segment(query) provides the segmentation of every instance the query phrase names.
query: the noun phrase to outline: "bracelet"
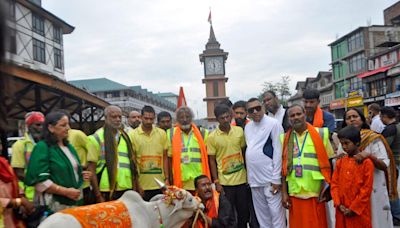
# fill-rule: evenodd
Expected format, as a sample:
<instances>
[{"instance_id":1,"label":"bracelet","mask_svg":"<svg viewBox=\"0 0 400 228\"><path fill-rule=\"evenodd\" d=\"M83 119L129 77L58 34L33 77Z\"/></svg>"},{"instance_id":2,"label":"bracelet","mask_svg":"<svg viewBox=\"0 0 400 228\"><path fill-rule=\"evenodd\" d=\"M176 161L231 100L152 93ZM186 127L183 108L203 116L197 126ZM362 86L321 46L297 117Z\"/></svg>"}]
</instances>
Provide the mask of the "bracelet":
<instances>
[{"instance_id":1,"label":"bracelet","mask_svg":"<svg viewBox=\"0 0 400 228\"><path fill-rule=\"evenodd\" d=\"M20 207L22 202L21 198L16 198L15 201L15 206L16 208Z\"/></svg>"},{"instance_id":2,"label":"bracelet","mask_svg":"<svg viewBox=\"0 0 400 228\"><path fill-rule=\"evenodd\" d=\"M59 194L60 186L58 184L55 189L56 193Z\"/></svg>"}]
</instances>

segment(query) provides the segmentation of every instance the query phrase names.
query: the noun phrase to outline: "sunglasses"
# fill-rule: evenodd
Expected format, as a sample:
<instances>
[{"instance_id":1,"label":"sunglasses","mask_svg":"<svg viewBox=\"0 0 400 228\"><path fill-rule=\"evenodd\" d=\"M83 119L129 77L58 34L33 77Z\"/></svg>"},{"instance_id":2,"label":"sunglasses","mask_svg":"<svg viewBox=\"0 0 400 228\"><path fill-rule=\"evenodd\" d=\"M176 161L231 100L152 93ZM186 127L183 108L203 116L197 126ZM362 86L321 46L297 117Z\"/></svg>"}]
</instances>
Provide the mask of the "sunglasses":
<instances>
[{"instance_id":1,"label":"sunglasses","mask_svg":"<svg viewBox=\"0 0 400 228\"><path fill-rule=\"evenodd\" d=\"M257 106L252 108L247 109L247 110L249 114L253 114L255 111L260 112L262 108L261 106Z\"/></svg>"}]
</instances>

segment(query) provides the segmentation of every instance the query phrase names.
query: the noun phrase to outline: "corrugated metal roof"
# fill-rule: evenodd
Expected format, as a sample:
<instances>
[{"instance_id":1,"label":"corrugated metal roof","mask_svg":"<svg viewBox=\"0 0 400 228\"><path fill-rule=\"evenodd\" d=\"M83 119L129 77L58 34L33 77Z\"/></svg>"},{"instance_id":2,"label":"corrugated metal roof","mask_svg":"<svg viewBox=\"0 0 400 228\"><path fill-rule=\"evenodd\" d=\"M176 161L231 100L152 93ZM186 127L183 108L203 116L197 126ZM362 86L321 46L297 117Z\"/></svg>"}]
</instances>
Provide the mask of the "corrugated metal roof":
<instances>
[{"instance_id":1,"label":"corrugated metal roof","mask_svg":"<svg viewBox=\"0 0 400 228\"><path fill-rule=\"evenodd\" d=\"M90 79L78 80L68 81L68 82L77 87L83 89L85 89L91 92L109 91L118 90L125 90L130 89L129 87L116 82L108 79L106 78L97 78L95 79Z\"/></svg>"},{"instance_id":2,"label":"corrugated metal roof","mask_svg":"<svg viewBox=\"0 0 400 228\"><path fill-rule=\"evenodd\" d=\"M79 88L84 89L90 92L94 92L124 90L132 90L141 95L150 99L161 103L173 109L174 109L176 105L162 97L147 90L147 89L143 88L139 85L133 86L126 86L117 82L110 80L106 78L96 78L94 79L89 79L77 80L67 81L71 84Z\"/></svg>"}]
</instances>

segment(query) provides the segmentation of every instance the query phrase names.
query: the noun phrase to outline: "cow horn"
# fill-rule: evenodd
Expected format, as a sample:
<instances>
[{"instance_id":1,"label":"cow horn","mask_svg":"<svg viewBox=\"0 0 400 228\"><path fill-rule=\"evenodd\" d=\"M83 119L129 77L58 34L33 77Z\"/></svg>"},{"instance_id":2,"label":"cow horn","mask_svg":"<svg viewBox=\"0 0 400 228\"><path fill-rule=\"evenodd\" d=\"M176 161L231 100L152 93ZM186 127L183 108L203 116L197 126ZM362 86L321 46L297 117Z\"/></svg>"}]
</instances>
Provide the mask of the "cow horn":
<instances>
[{"instance_id":1,"label":"cow horn","mask_svg":"<svg viewBox=\"0 0 400 228\"><path fill-rule=\"evenodd\" d=\"M165 183L156 178L154 178L155 181L160 188L163 192L167 190L167 187Z\"/></svg>"}]
</instances>

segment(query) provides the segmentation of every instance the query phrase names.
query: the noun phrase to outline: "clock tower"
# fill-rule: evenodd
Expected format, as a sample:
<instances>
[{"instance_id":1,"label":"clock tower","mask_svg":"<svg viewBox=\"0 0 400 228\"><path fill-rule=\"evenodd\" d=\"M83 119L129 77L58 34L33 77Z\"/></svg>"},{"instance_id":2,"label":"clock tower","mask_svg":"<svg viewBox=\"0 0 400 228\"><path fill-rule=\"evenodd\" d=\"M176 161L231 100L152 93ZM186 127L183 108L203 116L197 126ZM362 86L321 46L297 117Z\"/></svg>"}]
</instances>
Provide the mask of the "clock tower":
<instances>
[{"instance_id":1,"label":"clock tower","mask_svg":"<svg viewBox=\"0 0 400 228\"><path fill-rule=\"evenodd\" d=\"M202 54L199 55L200 61L204 66L204 77L202 81L206 88L206 97L202 100L207 103L207 120L209 124L217 122L214 114L214 110L215 104L223 100L228 99L226 95L225 84L229 79L225 76L225 63L227 59L228 52L224 52L224 50L220 48L220 43L216 39L213 28L211 23L210 29L210 33L208 41Z\"/></svg>"}]
</instances>

